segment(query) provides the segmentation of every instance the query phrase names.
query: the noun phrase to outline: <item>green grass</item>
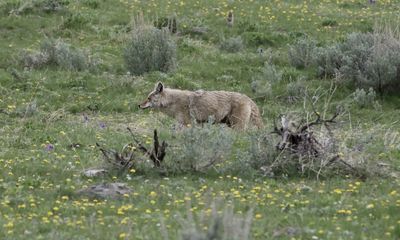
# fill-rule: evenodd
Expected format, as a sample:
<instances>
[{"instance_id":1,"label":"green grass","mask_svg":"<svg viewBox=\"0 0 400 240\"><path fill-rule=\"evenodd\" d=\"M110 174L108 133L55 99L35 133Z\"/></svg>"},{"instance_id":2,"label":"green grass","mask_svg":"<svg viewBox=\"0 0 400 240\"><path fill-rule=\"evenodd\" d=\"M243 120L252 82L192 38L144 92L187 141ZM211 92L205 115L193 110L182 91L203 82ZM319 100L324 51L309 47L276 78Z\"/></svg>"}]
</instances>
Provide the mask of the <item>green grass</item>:
<instances>
[{"instance_id":1,"label":"green grass","mask_svg":"<svg viewBox=\"0 0 400 240\"><path fill-rule=\"evenodd\" d=\"M98 142L117 150L132 139L125 127L130 126L144 142L156 127L160 129L162 137L172 142L177 135L171 130L173 120L155 112L139 111L137 105L153 87L155 82L162 80L169 86L184 89L228 90L241 92L254 97L251 87L252 78L261 73L265 61L271 60L284 74L284 80L273 86L274 96L255 100L262 111L267 133L272 130L274 117L281 113L303 110L303 101L290 103L285 100L287 83L299 76L304 76L303 83L310 91L330 89L331 79L317 79L315 69L298 70L290 67L287 57L288 45L305 35L313 37L321 46L343 39L347 33L355 31L370 31L375 23L387 20L398 21L400 1L382 0L371 6L365 1L262 1L254 0L250 3L242 1L153 1L69 0L63 11L47 13L37 8L15 15L8 13L23 1L5 0L0 3L0 228L0 239L162 239L161 216L171 239L177 239L187 212L208 216L212 202L220 202L219 207L233 206L236 214L243 215L251 208L254 212L251 234L253 239L400 239L400 181L393 177L358 179L351 176L337 176L320 180L305 177L279 176L275 179L263 177L254 169L250 173L236 174L213 171L160 175L148 166L131 173L92 179L84 178L81 173L84 169L103 165L103 159L94 144ZM354 158L361 157L375 164L379 162L392 164L394 170L399 171L400 147L399 94L378 99L383 108L377 111L372 107L361 109L351 103L350 95L355 89L340 84L333 97L332 106L342 104L347 111L339 120L339 135L348 146L360 144L364 147ZM196 26L207 27L208 31L204 36L174 35L178 45L178 68L172 73L151 73L136 77L126 75L123 57L123 49L129 36L132 18L141 12L148 21L176 14L181 32ZM76 47L88 50L103 61L96 71L73 72L51 67L35 70L25 70L18 64L18 56L23 49L38 49L42 40L47 37L60 39ZM126 182L134 192L120 200L103 200L87 199L76 194L77 189L106 181ZM246 49L237 53L227 53L218 49L221 39L242 36ZM229 9L234 9L235 25L229 29L224 22ZM239 134L235 134L237 151L244 150L240 143L247 139ZM37 107L32 115L26 113L26 106L35 101ZM273 56L257 54L258 47L272 51ZM83 147L73 150L67 147L73 143L80 143ZM288 227L298 229L292 237L288 232ZM229 162L233 164L238 160L233 152ZM46 151L47 144L55 145L53 150ZM174 162L171 152L166 161ZM203 229L209 226L207 222L200 224Z\"/></svg>"}]
</instances>

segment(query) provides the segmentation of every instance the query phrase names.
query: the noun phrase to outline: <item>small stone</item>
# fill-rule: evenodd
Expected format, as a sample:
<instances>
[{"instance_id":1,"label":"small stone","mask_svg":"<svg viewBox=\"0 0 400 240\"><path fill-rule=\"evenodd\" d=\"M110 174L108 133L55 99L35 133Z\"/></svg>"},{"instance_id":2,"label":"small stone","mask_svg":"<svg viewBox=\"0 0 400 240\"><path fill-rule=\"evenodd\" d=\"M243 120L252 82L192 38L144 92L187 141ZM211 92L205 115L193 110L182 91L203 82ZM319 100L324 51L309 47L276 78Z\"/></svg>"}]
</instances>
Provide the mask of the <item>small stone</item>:
<instances>
[{"instance_id":1,"label":"small stone","mask_svg":"<svg viewBox=\"0 0 400 240\"><path fill-rule=\"evenodd\" d=\"M83 195L94 198L113 198L113 199L122 197L123 196L132 192L131 188L129 187L124 183L104 183L102 184L94 185L87 188L82 189L77 192L77 194L82 195Z\"/></svg>"},{"instance_id":2,"label":"small stone","mask_svg":"<svg viewBox=\"0 0 400 240\"><path fill-rule=\"evenodd\" d=\"M84 170L83 175L87 177L93 177L102 176L106 174L107 172L107 170L103 169L86 169L88 170Z\"/></svg>"},{"instance_id":3,"label":"small stone","mask_svg":"<svg viewBox=\"0 0 400 240\"><path fill-rule=\"evenodd\" d=\"M311 187L304 185L300 188L300 191L303 193L311 192L313 189Z\"/></svg>"}]
</instances>

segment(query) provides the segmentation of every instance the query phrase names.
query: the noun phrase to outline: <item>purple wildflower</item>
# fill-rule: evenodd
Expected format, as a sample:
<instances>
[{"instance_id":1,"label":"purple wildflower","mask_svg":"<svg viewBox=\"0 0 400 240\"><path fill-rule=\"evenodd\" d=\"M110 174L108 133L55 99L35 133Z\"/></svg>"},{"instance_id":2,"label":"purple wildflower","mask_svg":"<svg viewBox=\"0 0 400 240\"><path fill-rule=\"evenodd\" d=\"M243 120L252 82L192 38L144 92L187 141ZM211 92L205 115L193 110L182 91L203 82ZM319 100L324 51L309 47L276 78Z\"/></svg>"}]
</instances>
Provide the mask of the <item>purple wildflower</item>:
<instances>
[{"instance_id":1,"label":"purple wildflower","mask_svg":"<svg viewBox=\"0 0 400 240\"><path fill-rule=\"evenodd\" d=\"M54 150L54 145L52 144L48 144L45 146L45 149L46 151L50 151Z\"/></svg>"}]
</instances>

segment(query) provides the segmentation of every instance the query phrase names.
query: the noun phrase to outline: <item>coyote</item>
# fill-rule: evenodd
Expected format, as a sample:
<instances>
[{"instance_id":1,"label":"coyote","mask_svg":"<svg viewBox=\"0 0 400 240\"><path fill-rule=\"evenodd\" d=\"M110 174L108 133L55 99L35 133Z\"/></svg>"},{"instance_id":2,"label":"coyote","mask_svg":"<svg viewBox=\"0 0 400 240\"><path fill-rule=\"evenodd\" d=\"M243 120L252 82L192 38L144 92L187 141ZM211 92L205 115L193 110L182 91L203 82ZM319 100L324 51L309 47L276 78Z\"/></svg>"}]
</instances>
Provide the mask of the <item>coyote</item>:
<instances>
[{"instance_id":1,"label":"coyote","mask_svg":"<svg viewBox=\"0 0 400 240\"><path fill-rule=\"evenodd\" d=\"M249 124L253 125L257 128L262 128L263 124L258 107L248 96L236 92L218 91L207 91L201 90L193 91L165 88L162 82L158 82L154 89L143 103L139 104L139 108L143 109L150 108L158 109L162 112L174 118L182 125L188 125L194 120L198 123L202 123L206 122L211 118L217 123L224 123L235 129L243 130L248 128Z\"/></svg>"}]
</instances>

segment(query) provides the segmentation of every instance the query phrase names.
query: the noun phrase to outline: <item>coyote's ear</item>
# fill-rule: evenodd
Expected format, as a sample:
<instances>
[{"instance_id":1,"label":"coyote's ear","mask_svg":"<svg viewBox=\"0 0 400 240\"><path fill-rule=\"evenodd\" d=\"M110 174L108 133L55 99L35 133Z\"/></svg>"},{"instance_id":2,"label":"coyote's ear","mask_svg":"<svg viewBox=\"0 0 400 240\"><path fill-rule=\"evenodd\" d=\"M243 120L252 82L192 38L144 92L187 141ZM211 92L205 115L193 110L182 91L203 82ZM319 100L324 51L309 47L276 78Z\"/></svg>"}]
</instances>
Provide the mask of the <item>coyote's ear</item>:
<instances>
[{"instance_id":1,"label":"coyote's ear","mask_svg":"<svg viewBox=\"0 0 400 240\"><path fill-rule=\"evenodd\" d=\"M161 93L163 91L164 87L163 83L162 82L158 82L155 89L157 93Z\"/></svg>"}]
</instances>

